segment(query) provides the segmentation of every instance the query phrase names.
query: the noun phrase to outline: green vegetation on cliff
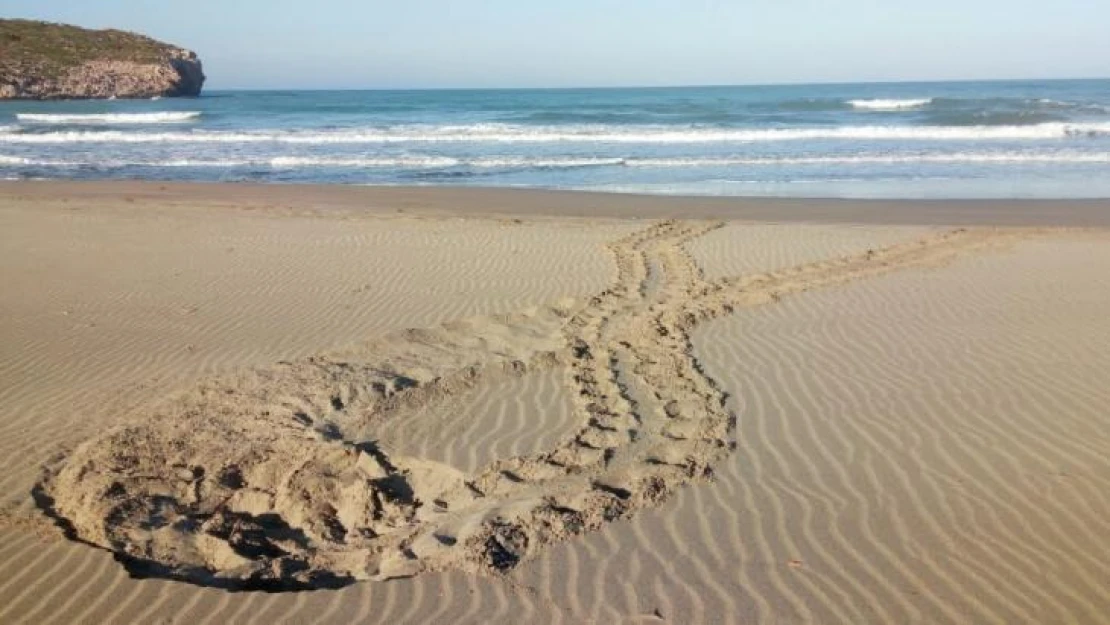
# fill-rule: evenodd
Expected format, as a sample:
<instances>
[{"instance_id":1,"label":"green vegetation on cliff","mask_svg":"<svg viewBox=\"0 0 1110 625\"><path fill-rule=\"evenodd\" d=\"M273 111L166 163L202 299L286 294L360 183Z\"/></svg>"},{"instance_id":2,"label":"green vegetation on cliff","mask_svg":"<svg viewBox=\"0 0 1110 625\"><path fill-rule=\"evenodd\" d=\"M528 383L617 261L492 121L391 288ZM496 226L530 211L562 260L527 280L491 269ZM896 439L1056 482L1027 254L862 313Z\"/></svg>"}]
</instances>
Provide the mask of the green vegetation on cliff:
<instances>
[{"instance_id":1,"label":"green vegetation on cliff","mask_svg":"<svg viewBox=\"0 0 1110 625\"><path fill-rule=\"evenodd\" d=\"M156 63L165 60L176 48L141 35L119 30L90 30L70 25L24 20L0 19L0 66L19 67L35 66L43 74L55 75L90 60L112 60L142 63Z\"/></svg>"}]
</instances>

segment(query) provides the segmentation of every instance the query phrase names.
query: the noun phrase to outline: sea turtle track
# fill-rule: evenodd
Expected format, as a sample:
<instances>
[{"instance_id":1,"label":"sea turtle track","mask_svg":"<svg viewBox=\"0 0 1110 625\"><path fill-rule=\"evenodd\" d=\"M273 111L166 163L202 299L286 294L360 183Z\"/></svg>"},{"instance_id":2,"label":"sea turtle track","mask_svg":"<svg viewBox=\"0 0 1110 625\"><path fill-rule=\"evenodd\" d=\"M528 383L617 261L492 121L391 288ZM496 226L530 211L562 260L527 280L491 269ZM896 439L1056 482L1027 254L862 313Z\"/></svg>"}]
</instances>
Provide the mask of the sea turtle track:
<instances>
[{"instance_id":1,"label":"sea turtle track","mask_svg":"<svg viewBox=\"0 0 1110 625\"><path fill-rule=\"evenodd\" d=\"M403 332L345 350L212 379L161 402L137 419L84 443L47 472L36 490L40 504L74 538L112 551L135 575L156 576L233 589L293 590L340 586L360 579L388 579L453 568L476 572L503 573L551 543L598 528L662 501L684 484L711 476L713 464L732 450L735 416L726 408L726 394L698 367L688 333L702 321L791 294L910 267L932 265L1006 237L993 230L952 230L898 245L763 274L707 281L683 245L722 224L672 220L657 223L608 245L618 271L612 286L588 300ZM470 476L440 463L392 454L367 438L368 427L388 413L418 416L431 405L489 381L555 366L563 367L579 429L551 449L532 455L499 459Z\"/></svg>"}]
</instances>

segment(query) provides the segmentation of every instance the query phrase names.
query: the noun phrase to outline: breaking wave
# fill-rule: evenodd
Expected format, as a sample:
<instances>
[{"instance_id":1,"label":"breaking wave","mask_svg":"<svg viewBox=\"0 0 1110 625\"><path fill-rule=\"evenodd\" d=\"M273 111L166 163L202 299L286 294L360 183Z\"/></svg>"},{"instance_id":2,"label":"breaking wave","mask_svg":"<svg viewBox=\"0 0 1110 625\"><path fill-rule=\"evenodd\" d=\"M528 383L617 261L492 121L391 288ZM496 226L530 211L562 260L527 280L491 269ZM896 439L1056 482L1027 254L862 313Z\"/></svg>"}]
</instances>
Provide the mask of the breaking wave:
<instances>
[{"instance_id":1,"label":"breaking wave","mask_svg":"<svg viewBox=\"0 0 1110 625\"><path fill-rule=\"evenodd\" d=\"M918 98L914 99L860 99L850 100L848 104L857 109L873 110L878 111L893 111L917 109L927 106L933 102L933 98Z\"/></svg>"},{"instance_id":2,"label":"breaking wave","mask_svg":"<svg viewBox=\"0 0 1110 625\"><path fill-rule=\"evenodd\" d=\"M1075 123L1051 122L1030 125L986 126L867 126L771 128L724 128L649 126L629 127L596 126L528 126L493 124L479 124L464 126L402 126L379 129L355 129L328 131L303 131L293 130L245 132L200 131L186 132L133 132L112 130L94 131L14 132L0 133L0 144L127 143L242 143L335 144L451 143L608 143L651 144L738 143L815 140L988 141L995 140L1052 140L1110 135L1110 122Z\"/></svg>"},{"instance_id":3,"label":"breaking wave","mask_svg":"<svg viewBox=\"0 0 1110 625\"><path fill-rule=\"evenodd\" d=\"M1110 152L1053 152L1049 153L1007 152L957 153L927 154L773 157L586 158L570 157L563 158L499 157L455 158L438 156L376 157L341 158L292 156L248 159L219 159L111 160L76 162L0 155L0 166L81 167L113 168L130 167L170 168L184 167L209 168L268 167L276 169L319 168L387 168L410 169L461 168L568 168L591 167L691 168L742 166L899 164L932 163L978 163L987 164L1054 163L1095 164L1110 163Z\"/></svg>"},{"instance_id":4,"label":"breaking wave","mask_svg":"<svg viewBox=\"0 0 1110 625\"><path fill-rule=\"evenodd\" d=\"M198 111L165 111L163 112L128 113L76 114L60 114L16 113L17 121L39 124L70 124L74 125L89 124L151 124L180 123L198 120L203 114Z\"/></svg>"}]
</instances>

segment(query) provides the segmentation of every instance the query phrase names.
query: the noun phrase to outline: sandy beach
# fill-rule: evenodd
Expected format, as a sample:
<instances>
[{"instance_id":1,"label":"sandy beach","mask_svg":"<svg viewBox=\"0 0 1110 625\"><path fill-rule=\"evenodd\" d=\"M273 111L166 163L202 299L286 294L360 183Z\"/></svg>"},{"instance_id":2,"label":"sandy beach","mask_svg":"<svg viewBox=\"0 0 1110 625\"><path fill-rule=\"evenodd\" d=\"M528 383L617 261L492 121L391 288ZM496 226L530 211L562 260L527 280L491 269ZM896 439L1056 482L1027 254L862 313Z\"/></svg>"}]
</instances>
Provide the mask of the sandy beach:
<instances>
[{"instance_id":1,"label":"sandy beach","mask_svg":"<svg viewBox=\"0 0 1110 625\"><path fill-rule=\"evenodd\" d=\"M232 623L1110 623L1110 353L1110 201L892 201L715 199L484 189L108 182L0 182L0 567L0 623Z\"/></svg>"}]
</instances>

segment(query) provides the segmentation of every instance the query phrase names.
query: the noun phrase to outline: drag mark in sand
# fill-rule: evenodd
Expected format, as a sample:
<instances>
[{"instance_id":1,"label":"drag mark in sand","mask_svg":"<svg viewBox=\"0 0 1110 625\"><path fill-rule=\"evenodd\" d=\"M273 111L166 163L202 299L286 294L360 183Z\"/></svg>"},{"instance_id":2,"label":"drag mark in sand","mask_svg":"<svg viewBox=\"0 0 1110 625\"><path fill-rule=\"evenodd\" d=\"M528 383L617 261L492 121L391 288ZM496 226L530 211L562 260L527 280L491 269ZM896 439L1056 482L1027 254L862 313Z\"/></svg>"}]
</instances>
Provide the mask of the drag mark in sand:
<instances>
[{"instance_id":1,"label":"drag mark in sand","mask_svg":"<svg viewBox=\"0 0 1110 625\"><path fill-rule=\"evenodd\" d=\"M618 273L611 287L583 303L568 301L515 314L465 320L426 330L410 330L341 351L213 379L162 402L137 420L86 442L48 471L35 494L41 506L65 528L70 537L113 551L132 573L235 589L292 590L342 586L357 580L397 578L450 568L502 574L552 543L589 531L662 501L683 484L711 477L713 465L734 447L735 416L726 408L724 392L703 372L692 351L689 332L702 321L798 292L912 267L929 266L1008 237L991 230L956 230L860 254L752 276L707 281L683 245L722 224L666 220L608 245ZM373 424L389 414L419 420L429 407L489 381L560 365L572 394L578 430L548 451L499 460L471 475L441 463L394 454L369 439Z\"/></svg>"}]
</instances>

